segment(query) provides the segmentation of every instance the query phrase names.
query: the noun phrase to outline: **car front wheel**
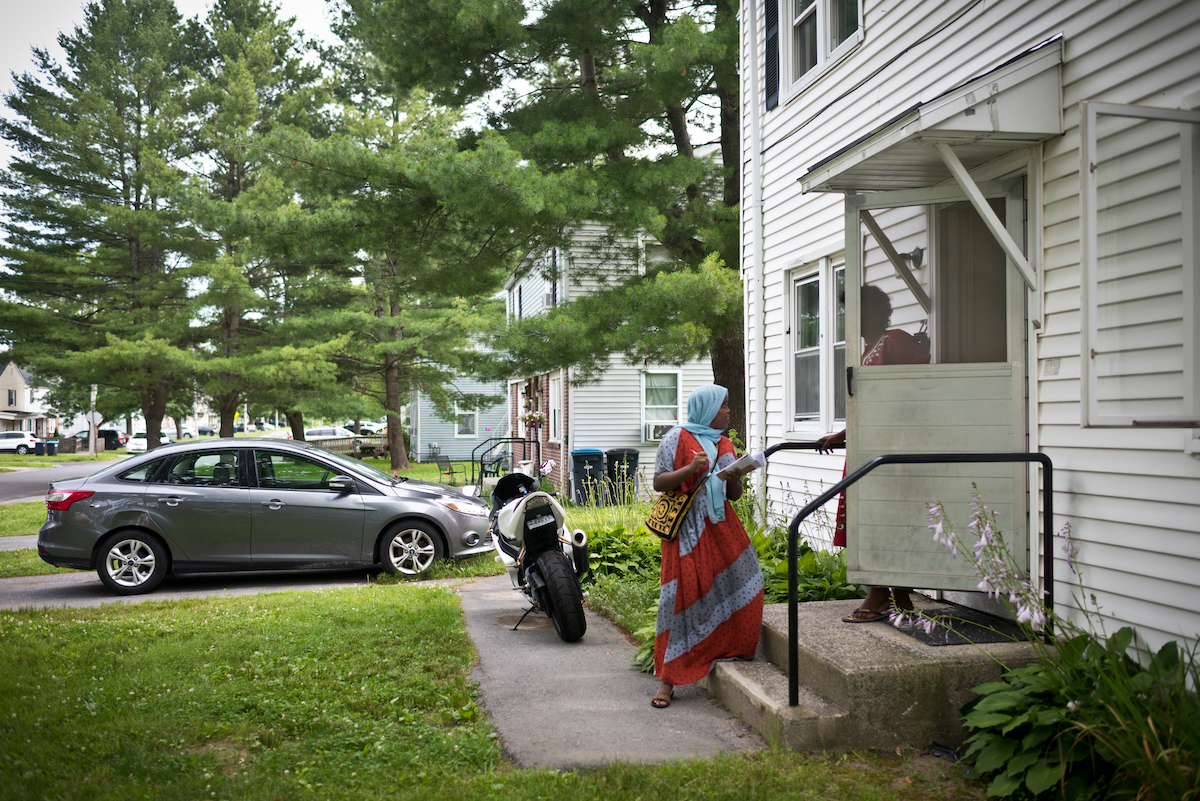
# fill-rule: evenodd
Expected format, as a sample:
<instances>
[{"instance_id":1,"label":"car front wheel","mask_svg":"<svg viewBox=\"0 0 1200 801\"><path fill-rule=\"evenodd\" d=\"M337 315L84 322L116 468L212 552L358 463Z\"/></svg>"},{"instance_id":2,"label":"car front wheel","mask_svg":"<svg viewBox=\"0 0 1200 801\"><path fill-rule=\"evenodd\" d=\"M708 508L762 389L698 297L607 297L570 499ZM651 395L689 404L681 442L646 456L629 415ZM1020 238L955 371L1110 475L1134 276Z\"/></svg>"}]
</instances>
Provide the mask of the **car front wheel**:
<instances>
[{"instance_id":1,"label":"car front wheel","mask_svg":"<svg viewBox=\"0 0 1200 801\"><path fill-rule=\"evenodd\" d=\"M118 532L105 539L100 548L101 559L97 572L102 582L117 594L130 595L149 593L159 585L165 576L167 567L167 555L164 547L154 538L144 534L129 532Z\"/></svg>"},{"instance_id":2,"label":"car front wheel","mask_svg":"<svg viewBox=\"0 0 1200 801\"><path fill-rule=\"evenodd\" d=\"M384 569L389 573L407 575L418 575L428 570L434 562L444 556L440 536L426 525L413 522L407 522L392 527L385 533L381 543L380 554Z\"/></svg>"}]
</instances>

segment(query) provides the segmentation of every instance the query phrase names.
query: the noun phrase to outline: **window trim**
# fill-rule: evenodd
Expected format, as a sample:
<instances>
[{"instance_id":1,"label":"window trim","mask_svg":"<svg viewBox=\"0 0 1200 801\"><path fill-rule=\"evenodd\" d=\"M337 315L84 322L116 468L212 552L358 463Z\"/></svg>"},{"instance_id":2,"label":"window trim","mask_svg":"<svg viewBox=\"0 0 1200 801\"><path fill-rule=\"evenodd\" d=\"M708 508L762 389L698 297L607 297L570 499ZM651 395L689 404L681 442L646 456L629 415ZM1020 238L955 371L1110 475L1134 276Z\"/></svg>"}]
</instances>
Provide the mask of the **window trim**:
<instances>
[{"instance_id":1,"label":"window trim","mask_svg":"<svg viewBox=\"0 0 1200 801\"><path fill-rule=\"evenodd\" d=\"M478 439L479 435L479 411L475 409L462 410L457 402L455 405L455 418L453 422L454 428L454 437L457 439ZM473 415L475 420L474 432L470 434L463 434L459 433L460 419L463 415Z\"/></svg>"},{"instance_id":2,"label":"window trim","mask_svg":"<svg viewBox=\"0 0 1200 801\"><path fill-rule=\"evenodd\" d=\"M683 370L676 368L652 368L648 367L640 371L640 381L639 412L641 424L641 431L644 435L646 425L652 422L660 425L664 421L651 421L647 419L646 412L647 406L646 401L647 375L672 375L676 376L677 388L676 419L674 425L678 425L686 420L684 409Z\"/></svg>"},{"instance_id":3,"label":"window trim","mask_svg":"<svg viewBox=\"0 0 1200 801\"><path fill-rule=\"evenodd\" d=\"M1080 357L1081 427L1134 427L1149 426L1194 428L1200 425L1200 371L1195 364L1200 352L1200 327L1195 319L1200 307L1200 216L1200 158L1200 111L1085 101L1080 101L1080 226L1080 284L1081 344ZM1182 340L1183 407L1180 415L1118 415L1100 413L1097 370L1092 369L1093 345L1098 339L1098 315L1093 313L1093 299L1097 294L1098 217L1097 126L1100 115L1191 124L1181 135L1181 211L1183 227L1182 256Z\"/></svg>"},{"instance_id":4,"label":"window trim","mask_svg":"<svg viewBox=\"0 0 1200 801\"><path fill-rule=\"evenodd\" d=\"M846 267L844 251L838 251L828 255L814 258L796 267L787 273L787 295L786 308L788 356L786 360L787 434L802 437L820 436L832 432L840 425L844 428L845 418L835 417L836 382L843 379L835 374L836 292L836 276L840 270L844 276ZM796 289L800 284L810 281L815 277L818 283L818 303L822 313L819 328L819 342L817 348L821 381L817 415L804 419L797 419L796 372L795 357L799 333L798 329ZM841 342L845 350L846 339Z\"/></svg>"},{"instance_id":5,"label":"window trim","mask_svg":"<svg viewBox=\"0 0 1200 801\"><path fill-rule=\"evenodd\" d=\"M785 5L779 9L778 62L779 100L785 105L811 85L822 75L846 57L861 44L865 37L865 26L863 10L863 0L858 0L859 10L858 28L842 42L831 48L830 4L835 0L814 0L818 34L817 38L818 54L817 63L794 81L791 79L793 59L792 49L793 33L790 0L780 0Z\"/></svg>"},{"instance_id":6,"label":"window trim","mask_svg":"<svg viewBox=\"0 0 1200 801\"><path fill-rule=\"evenodd\" d=\"M548 408L548 419L547 430L548 442L562 443L563 437L563 414L564 406L563 389L564 383L562 374L549 376L549 386L547 402Z\"/></svg>"}]
</instances>

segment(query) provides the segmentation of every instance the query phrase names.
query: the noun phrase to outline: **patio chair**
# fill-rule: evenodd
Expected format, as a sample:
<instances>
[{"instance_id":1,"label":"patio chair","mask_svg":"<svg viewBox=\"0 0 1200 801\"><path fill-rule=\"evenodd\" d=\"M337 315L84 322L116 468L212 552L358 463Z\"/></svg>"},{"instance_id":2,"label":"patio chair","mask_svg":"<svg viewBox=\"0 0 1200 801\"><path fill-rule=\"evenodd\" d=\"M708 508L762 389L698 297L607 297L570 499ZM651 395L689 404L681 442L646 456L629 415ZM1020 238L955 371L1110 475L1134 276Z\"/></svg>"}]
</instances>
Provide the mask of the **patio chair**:
<instances>
[{"instance_id":1,"label":"patio chair","mask_svg":"<svg viewBox=\"0 0 1200 801\"><path fill-rule=\"evenodd\" d=\"M446 482L452 485L456 485L455 475L465 475L465 471L461 468L457 468L452 464L447 456L439 454L434 457L439 469L439 478L446 477Z\"/></svg>"}]
</instances>

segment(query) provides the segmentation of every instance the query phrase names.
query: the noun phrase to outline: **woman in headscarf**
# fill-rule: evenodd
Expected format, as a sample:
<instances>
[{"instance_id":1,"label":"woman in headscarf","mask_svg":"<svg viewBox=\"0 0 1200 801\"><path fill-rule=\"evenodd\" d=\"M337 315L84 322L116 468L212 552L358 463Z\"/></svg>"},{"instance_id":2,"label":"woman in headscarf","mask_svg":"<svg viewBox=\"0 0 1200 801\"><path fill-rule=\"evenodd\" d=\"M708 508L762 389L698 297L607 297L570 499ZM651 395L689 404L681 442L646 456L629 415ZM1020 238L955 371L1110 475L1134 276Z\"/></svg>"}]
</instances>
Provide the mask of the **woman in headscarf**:
<instances>
[{"instance_id":1,"label":"woman in headscarf","mask_svg":"<svg viewBox=\"0 0 1200 801\"><path fill-rule=\"evenodd\" d=\"M656 491L697 492L675 541L662 541L661 585L655 645L655 672L661 683L651 702L656 709L669 707L675 685L690 684L704 677L716 660L736 658L752 659L759 639L763 608L763 580L756 552L730 502L740 498L743 471L725 471L737 459L731 441L722 434L729 424L728 390L712 384L694 389L688 401L688 422L667 432L658 447L653 486Z\"/></svg>"}]
</instances>

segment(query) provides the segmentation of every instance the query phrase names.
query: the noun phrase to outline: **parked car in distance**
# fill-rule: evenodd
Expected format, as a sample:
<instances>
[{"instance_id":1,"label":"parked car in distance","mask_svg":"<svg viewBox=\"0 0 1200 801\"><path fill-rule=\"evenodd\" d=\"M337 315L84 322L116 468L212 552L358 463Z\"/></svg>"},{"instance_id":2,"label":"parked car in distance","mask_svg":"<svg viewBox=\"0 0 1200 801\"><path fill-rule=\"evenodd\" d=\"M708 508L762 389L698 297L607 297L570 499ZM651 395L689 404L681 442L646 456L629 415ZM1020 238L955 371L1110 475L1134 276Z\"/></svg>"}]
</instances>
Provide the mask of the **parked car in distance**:
<instances>
[{"instance_id":1,"label":"parked car in distance","mask_svg":"<svg viewBox=\"0 0 1200 801\"><path fill-rule=\"evenodd\" d=\"M353 438L357 436L354 432L342 427L334 426L318 427L305 430L305 437L306 441L318 441L321 439L330 439Z\"/></svg>"},{"instance_id":2,"label":"parked car in distance","mask_svg":"<svg viewBox=\"0 0 1200 801\"><path fill-rule=\"evenodd\" d=\"M368 435L377 435L381 432L383 427L371 421L361 421L359 424L361 434ZM344 427L352 432L355 430L355 426L354 421L347 421Z\"/></svg>"},{"instance_id":3,"label":"parked car in distance","mask_svg":"<svg viewBox=\"0 0 1200 801\"><path fill-rule=\"evenodd\" d=\"M209 427L201 425L197 429L199 436L213 436L217 433L215 430Z\"/></svg>"},{"instance_id":4,"label":"parked car in distance","mask_svg":"<svg viewBox=\"0 0 1200 801\"><path fill-rule=\"evenodd\" d=\"M148 443L147 432L135 432L125 446L128 453L146 453ZM163 432L160 436L160 445L175 441Z\"/></svg>"},{"instance_id":5,"label":"parked car in distance","mask_svg":"<svg viewBox=\"0 0 1200 801\"><path fill-rule=\"evenodd\" d=\"M360 565L378 566L389 572L413 575L426 571L438 558L469 556L490 551L488 503L445 485L392 476L359 461L306 443L266 438L231 438L171 444L112 464L87 477L53 481L46 496L47 518L39 532L38 555L54 566L97 571L102 582L120 596L151 592L170 573L317 568Z\"/></svg>"},{"instance_id":6,"label":"parked car in distance","mask_svg":"<svg viewBox=\"0 0 1200 801\"><path fill-rule=\"evenodd\" d=\"M98 429L96 438L105 440L105 450L115 450L126 445L130 438L128 434L114 429ZM85 429L70 435L85 443L89 442L89 431Z\"/></svg>"},{"instance_id":7,"label":"parked car in distance","mask_svg":"<svg viewBox=\"0 0 1200 801\"><path fill-rule=\"evenodd\" d=\"M29 431L5 431L0 433L0 451L13 451L18 454L23 455L34 451L37 444L42 442Z\"/></svg>"}]
</instances>

